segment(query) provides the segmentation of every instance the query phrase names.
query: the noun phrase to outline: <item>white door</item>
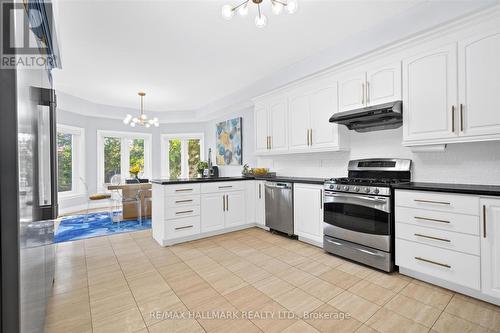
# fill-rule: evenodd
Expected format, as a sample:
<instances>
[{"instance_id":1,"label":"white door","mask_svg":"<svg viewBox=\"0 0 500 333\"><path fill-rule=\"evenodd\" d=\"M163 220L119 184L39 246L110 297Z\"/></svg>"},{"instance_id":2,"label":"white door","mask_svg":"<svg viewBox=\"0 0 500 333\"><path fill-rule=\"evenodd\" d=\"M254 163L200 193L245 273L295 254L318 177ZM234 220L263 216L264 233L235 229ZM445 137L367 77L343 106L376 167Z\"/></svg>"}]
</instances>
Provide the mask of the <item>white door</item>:
<instances>
[{"instance_id":1,"label":"white door","mask_svg":"<svg viewBox=\"0 0 500 333\"><path fill-rule=\"evenodd\" d=\"M322 243L323 233L322 227L323 213L322 201L323 189L321 185L294 184L294 226L295 232L298 236L315 242L316 243Z\"/></svg>"},{"instance_id":2,"label":"white door","mask_svg":"<svg viewBox=\"0 0 500 333\"><path fill-rule=\"evenodd\" d=\"M500 199L481 199L480 202L482 208L481 233L481 280L482 292L493 297L500 298Z\"/></svg>"},{"instance_id":3,"label":"white door","mask_svg":"<svg viewBox=\"0 0 500 333\"><path fill-rule=\"evenodd\" d=\"M396 63L374 69L367 72L367 95L366 97L368 105L375 105L389 102L397 100L401 100L402 79L401 72L401 62Z\"/></svg>"},{"instance_id":4,"label":"white door","mask_svg":"<svg viewBox=\"0 0 500 333\"><path fill-rule=\"evenodd\" d=\"M256 217L256 221L257 225L261 226L265 226L265 189L264 187L265 181L256 181L255 184L256 188L255 191L256 197L255 204L256 209L255 211Z\"/></svg>"},{"instance_id":5,"label":"white door","mask_svg":"<svg viewBox=\"0 0 500 333\"><path fill-rule=\"evenodd\" d=\"M241 225L245 224L246 220L245 203L245 195L244 191L236 191L234 192L229 192L225 194L226 198L225 226L225 227L229 227Z\"/></svg>"},{"instance_id":6,"label":"white door","mask_svg":"<svg viewBox=\"0 0 500 333\"><path fill-rule=\"evenodd\" d=\"M405 143L410 142L432 143L441 139L453 138L457 136L458 113L456 109L457 103L457 57L456 44L452 44L423 53L403 61L403 99L404 103L403 120L403 138Z\"/></svg>"},{"instance_id":7,"label":"white door","mask_svg":"<svg viewBox=\"0 0 500 333\"><path fill-rule=\"evenodd\" d=\"M281 98L270 103L269 108L270 126L269 130L271 151L275 152L286 151L288 150L288 134L287 130L288 126L288 106L287 99Z\"/></svg>"},{"instance_id":8,"label":"white door","mask_svg":"<svg viewBox=\"0 0 500 333\"><path fill-rule=\"evenodd\" d=\"M459 96L461 105L460 126L461 135L471 136L484 135L500 135L500 32L497 31L473 37L459 42Z\"/></svg>"},{"instance_id":9,"label":"white door","mask_svg":"<svg viewBox=\"0 0 500 333\"><path fill-rule=\"evenodd\" d=\"M308 150L310 145L309 141L310 119L310 113L309 96L305 94L291 97L289 101L289 146L290 150L299 151Z\"/></svg>"},{"instance_id":10,"label":"white door","mask_svg":"<svg viewBox=\"0 0 500 333\"><path fill-rule=\"evenodd\" d=\"M313 149L318 149L339 146L338 125L329 122L329 119L333 114L338 112L338 91L336 82L328 82L330 83L324 84L310 94L310 103L311 109L310 113L311 121L311 140L310 144Z\"/></svg>"},{"instance_id":11,"label":"white door","mask_svg":"<svg viewBox=\"0 0 500 333\"><path fill-rule=\"evenodd\" d=\"M364 107L366 104L366 76L365 71L361 73L354 73L344 76L339 79L339 109L341 112Z\"/></svg>"},{"instance_id":12,"label":"white door","mask_svg":"<svg viewBox=\"0 0 500 333\"><path fill-rule=\"evenodd\" d=\"M268 112L264 105L256 105L254 110L255 128L256 152L266 152L268 149L268 125L269 121Z\"/></svg>"},{"instance_id":13,"label":"white door","mask_svg":"<svg viewBox=\"0 0 500 333\"><path fill-rule=\"evenodd\" d=\"M224 195L220 193L213 194L203 194L201 197L201 232L208 232L218 230L224 228L224 210L225 204L224 199Z\"/></svg>"}]
</instances>

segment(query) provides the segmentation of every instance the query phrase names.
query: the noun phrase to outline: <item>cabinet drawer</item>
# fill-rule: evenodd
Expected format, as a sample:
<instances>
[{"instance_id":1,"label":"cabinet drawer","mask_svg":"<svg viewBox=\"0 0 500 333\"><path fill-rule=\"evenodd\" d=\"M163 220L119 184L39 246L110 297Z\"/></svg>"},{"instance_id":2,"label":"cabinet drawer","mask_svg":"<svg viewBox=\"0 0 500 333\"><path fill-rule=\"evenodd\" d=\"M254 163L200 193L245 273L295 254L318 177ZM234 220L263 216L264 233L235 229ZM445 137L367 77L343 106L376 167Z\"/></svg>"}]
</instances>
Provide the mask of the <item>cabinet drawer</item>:
<instances>
[{"instance_id":1,"label":"cabinet drawer","mask_svg":"<svg viewBox=\"0 0 500 333\"><path fill-rule=\"evenodd\" d=\"M165 196L176 195L192 194L196 194L200 193L200 184L191 184L187 183L185 184L169 185L165 185Z\"/></svg>"},{"instance_id":2,"label":"cabinet drawer","mask_svg":"<svg viewBox=\"0 0 500 333\"><path fill-rule=\"evenodd\" d=\"M194 216L199 216L200 214L200 207L198 206L191 206L187 207L179 207L175 208L169 207L166 208L166 218L167 220L171 219L175 219Z\"/></svg>"},{"instance_id":3,"label":"cabinet drawer","mask_svg":"<svg viewBox=\"0 0 500 333\"><path fill-rule=\"evenodd\" d=\"M479 215L479 198L471 195L466 195L420 191L412 191L396 190L395 201L396 206L400 206L449 212L473 215Z\"/></svg>"},{"instance_id":4,"label":"cabinet drawer","mask_svg":"<svg viewBox=\"0 0 500 333\"><path fill-rule=\"evenodd\" d=\"M477 216L458 214L443 212L420 209L403 207L396 207L395 212L395 219L396 223L403 223L412 224L423 227L429 227L444 230L470 234L475 235L479 235L479 217Z\"/></svg>"},{"instance_id":5,"label":"cabinet drawer","mask_svg":"<svg viewBox=\"0 0 500 333\"><path fill-rule=\"evenodd\" d=\"M191 206L199 206L200 204L200 195L187 195L183 196L172 196L166 197L166 206L169 208L173 208Z\"/></svg>"},{"instance_id":6,"label":"cabinet drawer","mask_svg":"<svg viewBox=\"0 0 500 333\"><path fill-rule=\"evenodd\" d=\"M246 185L245 181L228 181L226 182L215 182L211 183L201 184L201 192L203 193L207 193L224 192L236 190L245 190L246 186Z\"/></svg>"},{"instance_id":7,"label":"cabinet drawer","mask_svg":"<svg viewBox=\"0 0 500 333\"><path fill-rule=\"evenodd\" d=\"M395 250L396 256L396 265L447 281L471 288L476 290L480 290L480 257L422 244L400 239L396 239L396 246Z\"/></svg>"},{"instance_id":8,"label":"cabinet drawer","mask_svg":"<svg viewBox=\"0 0 500 333\"><path fill-rule=\"evenodd\" d=\"M396 223L395 230L395 234L397 238L403 239L429 245L479 256L480 254L480 240L479 236L470 235L431 228L402 223Z\"/></svg>"},{"instance_id":9,"label":"cabinet drawer","mask_svg":"<svg viewBox=\"0 0 500 333\"><path fill-rule=\"evenodd\" d=\"M166 232L167 230L167 238L171 239L174 238L178 238L198 234L200 233L200 216L195 216L193 217L182 218L175 220L170 220L165 222L167 225Z\"/></svg>"}]
</instances>

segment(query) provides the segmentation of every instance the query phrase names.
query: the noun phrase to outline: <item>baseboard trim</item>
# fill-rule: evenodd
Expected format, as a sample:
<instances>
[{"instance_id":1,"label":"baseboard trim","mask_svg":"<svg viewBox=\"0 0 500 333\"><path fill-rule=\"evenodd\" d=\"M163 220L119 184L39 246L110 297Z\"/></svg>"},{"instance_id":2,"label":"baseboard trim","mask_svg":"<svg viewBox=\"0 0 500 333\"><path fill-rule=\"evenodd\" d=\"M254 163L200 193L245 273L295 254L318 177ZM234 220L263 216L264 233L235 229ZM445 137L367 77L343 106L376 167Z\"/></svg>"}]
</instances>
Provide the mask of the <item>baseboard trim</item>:
<instances>
[{"instance_id":1,"label":"baseboard trim","mask_svg":"<svg viewBox=\"0 0 500 333\"><path fill-rule=\"evenodd\" d=\"M59 206L59 215L62 215L67 214L72 212L76 212L83 211L87 209L87 204L81 204L83 205L78 205L63 207ZM90 209L106 208L106 210L109 206L109 203L101 202L91 202L88 207Z\"/></svg>"}]
</instances>

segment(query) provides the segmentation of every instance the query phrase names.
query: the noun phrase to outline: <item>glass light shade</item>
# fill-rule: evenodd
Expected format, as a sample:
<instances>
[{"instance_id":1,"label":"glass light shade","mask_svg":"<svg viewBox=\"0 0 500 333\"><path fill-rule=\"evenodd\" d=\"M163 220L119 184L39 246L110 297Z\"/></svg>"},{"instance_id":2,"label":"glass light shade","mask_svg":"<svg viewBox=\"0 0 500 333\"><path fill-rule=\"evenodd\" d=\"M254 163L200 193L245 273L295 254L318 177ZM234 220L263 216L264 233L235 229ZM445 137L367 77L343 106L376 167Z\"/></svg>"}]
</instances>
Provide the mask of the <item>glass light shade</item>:
<instances>
[{"instance_id":1,"label":"glass light shade","mask_svg":"<svg viewBox=\"0 0 500 333\"><path fill-rule=\"evenodd\" d=\"M157 122L155 122L154 125L155 127L159 127L159 123Z\"/></svg>"},{"instance_id":2,"label":"glass light shade","mask_svg":"<svg viewBox=\"0 0 500 333\"><path fill-rule=\"evenodd\" d=\"M246 3L245 5L240 6L238 10L239 15L241 16L245 16L247 15L249 10L248 11L248 7Z\"/></svg>"},{"instance_id":3,"label":"glass light shade","mask_svg":"<svg viewBox=\"0 0 500 333\"><path fill-rule=\"evenodd\" d=\"M266 26L267 22L267 17L263 14L259 16L256 16L255 21L255 23L258 28L262 28Z\"/></svg>"},{"instance_id":4,"label":"glass light shade","mask_svg":"<svg viewBox=\"0 0 500 333\"><path fill-rule=\"evenodd\" d=\"M146 120L147 119L147 115L146 114L142 114L140 117L141 119Z\"/></svg>"},{"instance_id":5,"label":"glass light shade","mask_svg":"<svg viewBox=\"0 0 500 333\"><path fill-rule=\"evenodd\" d=\"M135 127L137 125L135 124L137 123L134 122L130 123L131 128L132 127Z\"/></svg>"},{"instance_id":6,"label":"glass light shade","mask_svg":"<svg viewBox=\"0 0 500 333\"><path fill-rule=\"evenodd\" d=\"M159 120L156 116L155 118L153 118L154 123L155 122L159 122Z\"/></svg>"},{"instance_id":7,"label":"glass light shade","mask_svg":"<svg viewBox=\"0 0 500 333\"><path fill-rule=\"evenodd\" d=\"M272 10L275 15L278 15L282 13L283 9L283 5L281 3L275 2L273 0L272 5Z\"/></svg>"},{"instance_id":8,"label":"glass light shade","mask_svg":"<svg viewBox=\"0 0 500 333\"><path fill-rule=\"evenodd\" d=\"M123 121L124 124L128 124L130 121L132 117L130 114L127 114Z\"/></svg>"},{"instance_id":9,"label":"glass light shade","mask_svg":"<svg viewBox=\"0 0 500 333\"><path fill-rule=\"evenodd\" d=\"M146 123L145 126L147 128L149 128L151 125L148 123Z\"/></svg>"},{"instance_id":10,"label":"glass light shade","mask_svg":"<svg viewBox=\"0 0 500 333\"><path fill-rule=\"evenodd\" d=\"M139 119L135 117L132 119L133 124L134 123L140 122L139 121Z\"/></svg>"},{"instance_id":11,"label":"glass light shade","mask_svg":"<svg viewBox=\"0 0 500 333\"><path fill-rule=\"evenodd\" d=\"M289 0L286 7L288 12L291 14L292 14L296 12L298 8L298 4L296 0Z\"/></svg>"},{"instance_id":12,"label":"glass light shade","mask_svg":"<svg viewBox=\"0 0 500 333\"><path fill-rule=\"evenodd\" d=\"M234 14L233 6L229 5L224 5L222 8L222 15L224 19L228 20L232 18Z\"/></svg>"}]
</instances>

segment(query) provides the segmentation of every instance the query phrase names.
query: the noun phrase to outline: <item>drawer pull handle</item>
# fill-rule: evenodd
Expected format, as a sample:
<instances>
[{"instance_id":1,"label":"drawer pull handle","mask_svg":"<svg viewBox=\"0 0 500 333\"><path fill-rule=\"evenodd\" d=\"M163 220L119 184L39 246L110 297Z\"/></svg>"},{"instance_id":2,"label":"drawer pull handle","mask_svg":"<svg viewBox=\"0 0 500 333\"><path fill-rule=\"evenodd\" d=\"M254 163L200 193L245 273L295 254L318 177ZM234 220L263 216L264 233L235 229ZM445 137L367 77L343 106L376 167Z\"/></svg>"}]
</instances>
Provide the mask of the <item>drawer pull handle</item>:
<instances>
[{"instance_id":1,"label":"drawer pull handle","mask_svg":"<svg viewBox=\"0 0 500 333\"><path fill-rule=\"evenodd\" d=\"M449 205L452 204L448 202L436 201L424 200L418 199L414 199L415 202L426 203L438 204L445 205Z\"/></svg>"},{"instance_id":2,"label":"drawer pull handle","mask_svg":"<svg viewBox=\"0 0 500 333\"><path fill-rule=\"evenodd\" d=\"M193 227L193 225L188 225L190 226L176 227L175 230L177 230L188 229Z\"/></svg>"},{"instance_id":3,"label":"drawer pull handle","mask_svg":"<svg viewBox=\"0 0 500 333\"><path fill-rule=\"evenodd\" d=\"M435 222L446 223L450 223L450 221L436 219L421 217L415 216L414 218L416 219L430 221Z\"/></svg>"},{"instance_id":4,"label":"drawer pull handle","mask_svg":"<svg viewBox=\"0 0 500 333\"><path fill-rule=\"evenodd\" d=\"M450 242L452 241L447 239L431 236L425 235L417 233L413 234L418 237L421 237L430 239L437 240L445 242Z\"/></svg>"},{"instance_id":5,"label":"drawer pull handle","mask_svg":"<svg viewBox=\"0 0 500 333\"><path fill-rule=\"evenodd\" d=\"M222 189L227 188L231 188L234 186L220 186L217 188Z\"/></svg>"},{"instance_id":6,"label":"drawer pull handle","mask_svg":"<svg viewBox=\"0 0 500 333\"><path fill-rule=\"evenodd\" d=\"M427 259L419 257L413 257L417 260L429 263L443 267L447 268L451 268L451 266L450 265L437 262Z\"/></svg>"},{"instance_id":7,"label":"drawer pull handle","mask_svg":"<svg viewBox=\"0 0 500 333\"><path fill-rule=\"evenodd\" d=\"M192 210L188 210L184 211L179 211L175 213L176 215L183 214L191 213L194 211Z\"/></svg>"},{"instance_id":8,"label":"drawer pull handle","mask_svg":"<svg viewBox=\"0 0 500 333\"><path fill-rule=\"evenodd\" d=\"M183 189L176 189L176 192L180 192L193 191L193 189L191 188L185 188Z\"/></svg>"},{"instance_id":9,"label":"drawer pull handle","mask_svg":"<svg viewBox=\"0 0 500 333\"><path fill-rule=\"evenodd\" d=\"M191 199L188 199L184 200L178 200L174 202L176 203L180 203L193 202L193 200Z\"/></svg>"}]
</instances>

